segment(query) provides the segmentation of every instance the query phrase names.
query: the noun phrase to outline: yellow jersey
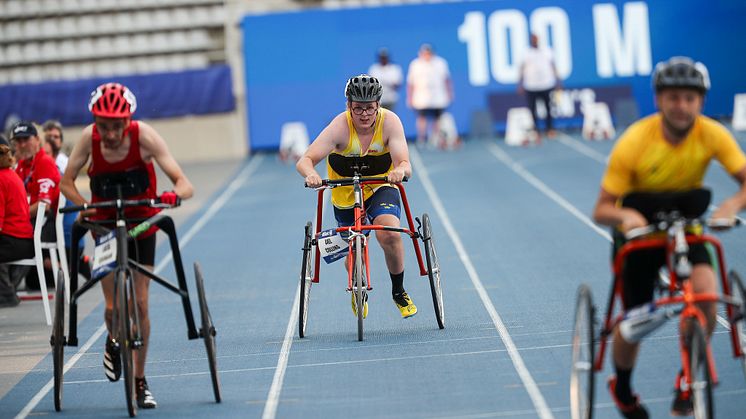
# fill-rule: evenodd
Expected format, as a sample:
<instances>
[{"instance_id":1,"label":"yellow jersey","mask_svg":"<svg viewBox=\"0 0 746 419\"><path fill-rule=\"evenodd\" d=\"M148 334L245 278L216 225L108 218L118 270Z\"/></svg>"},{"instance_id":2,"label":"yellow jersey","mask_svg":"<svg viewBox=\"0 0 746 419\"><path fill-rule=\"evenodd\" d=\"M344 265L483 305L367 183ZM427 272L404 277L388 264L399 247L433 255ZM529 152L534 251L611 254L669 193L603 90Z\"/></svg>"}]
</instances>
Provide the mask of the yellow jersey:
<instances>
[{"instance_id":1,"label":"yellow jersey","mask_svg":"<svg viewBox=\"0 0 746 419\"><path fill-rule=\"evenodd\" d=\"M377 114L374 124L374 131L372 140L367 150L363 153L361 142L353 125L352 116L348 109L345 113L349 130L349 138L346 148L340 152L331 152L327 158L327 168L329 179L336 179L354 177L354 172L351 167L356 164L368 166L359 173L363 176L386 176L393 168L393 164L388 147L384 144L383 135L383 125L386 111L381 109ZM352 185L332 189L331 198L333 206L342 209L354 207L354 193ZM367 185L363 188L364 200L368 199L377 189L384 186L391 187L390 183L378 185Z\"/></svg>"},{"instance_id":2,"label":"yellow jersey","mask_svg":"<svg viewBox=\"0 0 746 419\"><path fill-rule=\"evenodd\" d=\"M646 117L630 126L618 140L611 153L606 171L602 181L602 188L613 195L621 197L631 192L659 192L688 190L701 187L707 167L713 158L719 161L729 174L734 175L746 166L746 157L736 141L726 128L713 119L703 116L697 117L692 128L686 138L679 144L673 145L664 139L661 115L659 113Z\"/></svg>"}]
</instances>

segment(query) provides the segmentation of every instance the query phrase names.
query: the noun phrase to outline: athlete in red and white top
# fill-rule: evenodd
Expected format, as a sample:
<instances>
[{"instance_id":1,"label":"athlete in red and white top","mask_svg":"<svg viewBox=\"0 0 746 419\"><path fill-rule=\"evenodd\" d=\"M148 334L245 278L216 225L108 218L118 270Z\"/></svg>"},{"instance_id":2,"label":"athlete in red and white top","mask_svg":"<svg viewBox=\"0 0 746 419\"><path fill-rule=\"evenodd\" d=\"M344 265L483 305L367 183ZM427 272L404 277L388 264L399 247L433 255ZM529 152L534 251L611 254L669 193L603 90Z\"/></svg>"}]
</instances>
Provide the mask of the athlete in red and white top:
<instances>
[{"instance_id":1,"label":"athlete in red and white top","mask_svg":"<svg viewBox=\"0 0 746 419\"><path fill-rule=\"evenodd\" d=\"M164 139L150 126L144 122L131 120L137 105L135 95L126 87L117 83L109 83L100 86L92 92L89 107L96 121L84 129L81 140L76 144L71 154L61 187L66 197L76 205L112 199L116 197L102 196L106 182L119 181L125 176L135 184L142 185L142 190L131 191L127 199L155 198L157 189L153 163L155 161L173 183L173 191L163 193L160 197L162 202L176 204L177 198L186 199L193 195L193 186L171 154ZM145 367L150 331L150 322L148 314L148 293L150 278L136 271L135 276L136 292L144 346L134 353L137 401L140 408L153 408L157 405L145 380ZM150 232L140 235L135 243L130 242L129 254L140 263L152 270L155 257L155 236ZM117 381L121 374L121 362L117 347L107 338L104 357L105 374L112 381ZM75 185L76 176L88 161L92 162L88 171L91 181L91 190L95 192L89 202L82 196ZM113 303L113 274L109 275L102 280L102 287L106 301L105 320L110 331ZM157 212L149 208L131 208L124 213L127 217L138 218L147 217ZM98 219L113 219L113 212L99 210L83 211L82 216Z\"/></svg>"}]
</instances>

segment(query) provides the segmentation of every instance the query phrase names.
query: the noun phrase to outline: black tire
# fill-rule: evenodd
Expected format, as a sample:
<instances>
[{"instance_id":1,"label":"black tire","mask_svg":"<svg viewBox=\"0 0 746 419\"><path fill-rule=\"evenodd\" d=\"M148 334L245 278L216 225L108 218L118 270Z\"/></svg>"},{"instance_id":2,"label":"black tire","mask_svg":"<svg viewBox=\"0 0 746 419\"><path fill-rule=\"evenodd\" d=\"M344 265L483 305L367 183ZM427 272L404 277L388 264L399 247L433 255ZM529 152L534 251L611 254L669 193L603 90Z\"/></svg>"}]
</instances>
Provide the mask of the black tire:
<instances>
[{"instance_id":1,"label":"black tire","mask_svg":"<svg viewBox=\"0 0 746 419\"><path fill-rule=\"evenodd\" d=\"M128 277L125 271L118 271L116 279L116 287L118 307L117 324L118 341L122 365L122 372L125 389L126 402L129 416L134 418L137 414L137 410L135 386L133 358L133 331L131 325L131 317L129 314L129 297L127 281L133 279Z\"/></svg>"},{"instance_id":2,"label":"black tire","mask_svg":"<svg viewBox=\"0 0 746 419\"><path fill-rule=\"evenodd\" d=\"M570 386L570 400L571 418L576 419L591 419L593 415L594 387L594 371L593 364L595 355L593 322L594 310L591 293L587 285L583 284L579 287L577 294L572 341L572 356Z\"/></svg>"},{"instance_id":3,"label":"black tire","mask_svg":"<svg viewBox=\"0 0 746 419\"><path fill-rule=\"evenodd\" d=\"M62 411L63 387L64 351L65 340L64 331L65 309L65 283L62 270L59 270L55 293L55 301L53 327L51 341L53 349L54 390L54 405L56 411Z\"/></svg>"},{"instance_id":4,"label":"black tire","mask_svg":"<svg viewBox=\"0 0 746 419\"><path fill-rule=\"evenodd\" d=\"M214 326L208 309L204 287L204 281L200 266L196 261L194 266L201 320L201 326L200 335L203 339L205 344L214 395L216 403L221 403L221 390L217 367L216 350L216 330Z\"/></svg>"},{"instance_id":5,"label":"black tire","mask_svg":"<svg viewBox=\"0 0 746 419\"><path fill-rule=\"evenodd\" d=\"M306 328L308 317L308 310L310 299L310 293L314 274L313 270L314 258L314 249L312 245L313 241L313 230L312 223L308 222L305 227L305 232L303 248L302 265L300 276L300 294L299 317L299 337L304 338L306 334Z\"/></svg>"},{"instance_id":6,"label":"black tire","mask_svg":"<svg viewBox=\"0 0 746 419\"><path fill-rule=\"evenodd\" d=\"M423 241L426 259L426 263L433 303L436 318L439 328L443 329L445 325L445 317L440 275L440 267L433 236L429 215L425 213L422 217L423 229Z\"/></svg>"},{"instance_id":7,"label":"black tire","mask_svg":"<svg viewBox=\"0 0 746 419\"><path fill-rule=\"evenodd\" d=\"M690 322L689 353L689 363L692 376L692 382L690 385L691 394L694 410L693 414L696 419L708 419L714 417L714 407L712 397L712 384L709 366L707 359L707 344L704 332L698 321L694 320Z\"/></svg>"},{"instance_id":8,"label":"black tire","mask_svg":"<svg viewBox=\"0 0 746 419\"><path fill-rule=\"evenodd\" d=\"M355 253L355 258L353 270L353 291L357 309L358 329L358 340L362 342L364 331L363 327L364 317L364 308L366 292L365 289L366 283L364 278L366 270L363 260L364 260L362 243L362 237L357 235L354 239Z\"/></svg>"},{"instance_id":9,"label":"black tire","mask_svg":"<svg viewBox=\"0 0 746 419\"><path fill-rule=\"evenodd\" d=\"M734 316L731 320L731 326L735 329L742 354L740 361L745 378L746 376L746 290L743 281L735 271L730 271L729 275L731 294L735 302L740 303L734 307Z\"/></svg>"}]
</instances>

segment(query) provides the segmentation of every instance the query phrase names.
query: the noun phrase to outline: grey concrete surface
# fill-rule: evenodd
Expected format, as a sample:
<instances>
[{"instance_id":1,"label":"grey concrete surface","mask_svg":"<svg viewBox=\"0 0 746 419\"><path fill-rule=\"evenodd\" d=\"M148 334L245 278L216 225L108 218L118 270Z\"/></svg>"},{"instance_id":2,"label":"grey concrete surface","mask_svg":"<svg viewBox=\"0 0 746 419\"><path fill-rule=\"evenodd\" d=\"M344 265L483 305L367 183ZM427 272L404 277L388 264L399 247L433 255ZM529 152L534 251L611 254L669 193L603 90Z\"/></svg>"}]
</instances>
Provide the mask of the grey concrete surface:
<instances>
[{"instance_id":1,"label":"grey concrete surface","mask_svg":"<svg viewBox=\"0 0 746 419\"><path fill-rule=\"evenodd\" d=\"M0 399L47 355L50 349L49 339L52 328L46 325L41 299L34 301L24 301L17 307L0 309ZM193 184L195 189L194 197L183 202L180 208L169 212L178 228L197 211L209 203L211 198L228 183L244 161L243 159L228 160L182 164L182 168ZM79 304L79 320L83 319L104 300L100 291L93 289L81 297ZM171 189L171 183L163 173L158 170L158 192ZM86 189L87 179L80 178L79 185L81 190ZM84 343L88 336L78 336Z\"/></svg>"}]
</instances>

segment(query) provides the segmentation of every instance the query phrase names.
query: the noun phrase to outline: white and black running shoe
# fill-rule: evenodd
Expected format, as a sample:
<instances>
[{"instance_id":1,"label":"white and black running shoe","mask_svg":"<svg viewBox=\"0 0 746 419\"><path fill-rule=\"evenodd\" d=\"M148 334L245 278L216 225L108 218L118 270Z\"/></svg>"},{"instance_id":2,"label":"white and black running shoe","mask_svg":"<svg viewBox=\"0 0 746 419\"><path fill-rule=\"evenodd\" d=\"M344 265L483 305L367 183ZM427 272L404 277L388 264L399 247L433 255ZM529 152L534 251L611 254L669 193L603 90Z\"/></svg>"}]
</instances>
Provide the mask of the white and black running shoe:
<instances>
[{"instance_id":1,"label":"white and black running shoe","mask_svg":"<svg viewBox=\"0 0 746 419\"><path fill-rule=\"evenodd\" d=\"M121 361L119 348L118 344L113 342L110 337L107 337L105 347L103 364L104 366L106 376L110 381L115 382L119 380L121 375Z\"/></svg>"},{"instance_id":2,"label":"white and black running shoe","mask_svg":"<svg viewBox=\"0 0 746 419\"><path fill-rule=\"evenodd\" d=\"M137 404L139 408L146 409L152 409L157 407L157 403L149 389L148 385L144 377L142 378L136 378L136 394Z\"/></svg>"}]
</instances>

